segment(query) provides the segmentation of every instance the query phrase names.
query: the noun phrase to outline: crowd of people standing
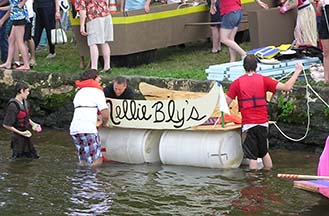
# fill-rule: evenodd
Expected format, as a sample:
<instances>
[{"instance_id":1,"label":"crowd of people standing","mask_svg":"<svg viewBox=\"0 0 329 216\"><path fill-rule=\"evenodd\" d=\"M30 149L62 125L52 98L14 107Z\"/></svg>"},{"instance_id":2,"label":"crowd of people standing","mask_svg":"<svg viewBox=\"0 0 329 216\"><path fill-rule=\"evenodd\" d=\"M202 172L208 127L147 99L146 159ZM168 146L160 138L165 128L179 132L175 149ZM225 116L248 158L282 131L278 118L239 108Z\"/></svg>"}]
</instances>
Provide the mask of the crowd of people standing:
<instances>
[{"instance_id":1,"label":"crowd of people standing","mask_svg":"<svg viewBox=\"0 0 329 216\"><path fill-rule=\"evenodd\" d=\"M0 15L1 59L2 63L0 67L1 68L9 69L13 67L13 58L15 61L17 70L28 70L36 64L35 51L36 48L39 44L42 32L45 28L47 37L49 50L48 59L52 58L56 56L55 47L51 42L51 29L54 29L56 25L56 20L60 21L61 17L58 0L2 0L0 3ZM21 66L19 62L19 54L21 54L23 62Z\"/></svg>"}]
</instances>

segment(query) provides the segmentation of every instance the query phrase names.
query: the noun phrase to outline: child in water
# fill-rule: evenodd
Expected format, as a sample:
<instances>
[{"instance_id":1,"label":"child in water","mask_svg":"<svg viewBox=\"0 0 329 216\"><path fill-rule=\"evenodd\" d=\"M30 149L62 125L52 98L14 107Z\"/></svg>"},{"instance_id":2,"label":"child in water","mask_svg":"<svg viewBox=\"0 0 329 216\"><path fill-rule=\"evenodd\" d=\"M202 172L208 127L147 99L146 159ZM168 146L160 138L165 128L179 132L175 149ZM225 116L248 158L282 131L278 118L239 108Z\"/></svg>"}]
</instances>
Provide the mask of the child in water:
<instances>
[{"instance_id":1,"label":"child in water","mask_svg":"<svg viewBox=\"0 0 329 216\"><path fill-rule=\"evenodd\" d=\"M42 129L40 125L34 122L30 118L30 108L28 103L27 98L29 94L29 86L23 82L19 82L15 85L15 89L16 97L9 100L7 109L5 117L3 123L3 127L14 133L11 138L12 158L14 159L23 157L36 159L40 157L39 156L36 151L31 141L32 133L28 129L31 125L33 130L40 133Z\"/></svg>"}]
</instances>

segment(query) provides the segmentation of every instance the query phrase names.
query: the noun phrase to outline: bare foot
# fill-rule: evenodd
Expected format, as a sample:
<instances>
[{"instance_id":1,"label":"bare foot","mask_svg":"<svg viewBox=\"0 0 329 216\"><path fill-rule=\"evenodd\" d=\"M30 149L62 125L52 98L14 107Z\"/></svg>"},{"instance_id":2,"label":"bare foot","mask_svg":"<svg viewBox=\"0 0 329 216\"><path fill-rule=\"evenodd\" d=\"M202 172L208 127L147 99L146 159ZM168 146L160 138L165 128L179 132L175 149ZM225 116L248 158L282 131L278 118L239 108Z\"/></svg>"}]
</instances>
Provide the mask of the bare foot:
<instances>
[{"instance_id":1,"label":"bare foot","mask_svg":"<svg viewBox=\"0 0 329 216\"><path fill-rule=\"evenodd\" d=\"M1 64L0 67L2 69L10 69L10 66L9 66L5 64Z\"/></svg>"},{"instance_id":2,"label":"bare foot","mask_svg":"<svg viewBox=\"0 0 329 216\"><path fill-rule=\"evenodd\" d=\"M33 66L32 67L36 65L36 63L35 59L31 59L29 63L31 65L29 66Z\"/></svg>"},{"instance_id":3,"label":"bare foot","mask_svg":"<svg viewBox=\"0 0 329 216\"><path fill-rule=\"evenodd\" d=\"M16 70L28 70L31 68L28 66L23 66L25 65L18 67L17 66Z\"/></svg>"}]
</instances>

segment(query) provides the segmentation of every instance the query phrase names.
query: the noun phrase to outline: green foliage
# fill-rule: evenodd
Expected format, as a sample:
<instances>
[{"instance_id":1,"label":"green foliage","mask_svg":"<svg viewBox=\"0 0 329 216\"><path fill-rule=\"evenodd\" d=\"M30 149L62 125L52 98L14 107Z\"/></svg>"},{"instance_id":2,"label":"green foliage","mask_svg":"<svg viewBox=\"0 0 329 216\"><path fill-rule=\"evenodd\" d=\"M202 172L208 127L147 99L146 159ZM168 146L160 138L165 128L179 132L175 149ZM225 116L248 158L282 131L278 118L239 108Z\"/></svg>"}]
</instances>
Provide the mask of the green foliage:
<instances>
[{"instance_id":1,"label":"green foliage","mask_svg":"<svg viewBox=\"0 0 329 216\"><path fill-rule=\"evenodd\" d=\"M290 118L293 113L294 109L295 109L295 105L294 101L290 100L288 100L282 95L281 94L278 98L278 109L279 107L278 114L278 120L285 122L292 123L290 122L291 118Z\"/></svg>"},{"instance_id":2,"label":"green foliage","mask_svg":"<svg viewBox=\"0 0 329 216\"><path fill-rule=\"evenodd\" d=\"M60 94L53 94L49 96L47 96L43 99L42 104L41 106L45 109L50 110L56 110L61 107L68 103L72 103L72 102L74 95L74 91L72 90L71 92Z\"/></svg>"},{"instance_id":3,"label":"green foliage","mask_svg":"<svg viewBox=\"0 0 329 216\"><path fill-rule=\"evenodd\" d=\"M307 113L301 109L296 107L298 106L296 104L296 99L287 98L283 95L280 95L278 98L278 112L277 116L278 120L283 122L287 123L304 124L307 119Z\"/></svg>"},{"instance_id":4,"label":"green foliage","mask_svg":"<svg viewBox=\"0 0 329 216\"><path fill-rule=\"evenodd\" d=\"M329 118L329 108L328 107L324 107L323 110L322 110L325 117L325 118Z\"/></svg>"}]
</instances>

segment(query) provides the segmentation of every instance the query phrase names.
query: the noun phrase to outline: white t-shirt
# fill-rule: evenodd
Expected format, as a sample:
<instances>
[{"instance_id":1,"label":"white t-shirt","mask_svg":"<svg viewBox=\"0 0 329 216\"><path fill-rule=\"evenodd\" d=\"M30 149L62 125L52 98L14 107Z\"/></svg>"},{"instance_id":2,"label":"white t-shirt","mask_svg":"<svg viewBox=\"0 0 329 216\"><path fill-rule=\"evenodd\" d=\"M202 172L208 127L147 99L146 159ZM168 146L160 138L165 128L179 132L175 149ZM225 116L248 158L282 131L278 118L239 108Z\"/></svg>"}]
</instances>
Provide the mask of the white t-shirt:
<instances>
[{"instance_id":1,"label":"white t-shirt","mask_svg":"<svg viewBox=\"0 0 329 216\"><path fill-rule=\"evenodd\" d=\"M28 13L28 17L30 18L34 17L33 4L33 0L27 0L25 4L27 8Z\"/></svg>"},{"instance_id":2,"label":"white t-shirt","mask_svg":"<svg viewBox=\"0 0 329 216\"><path fill-rule=\"evenodd\" d=\"M99 89L90 87L84 87L77 92L73 101L74 106L75 108L73 118L70 127L70 134L72 135L80 133L97 133L96 122L97 124L97 112L108 108L106 101L105 96L103 91Z\"/></svg>"}]
</instances>

